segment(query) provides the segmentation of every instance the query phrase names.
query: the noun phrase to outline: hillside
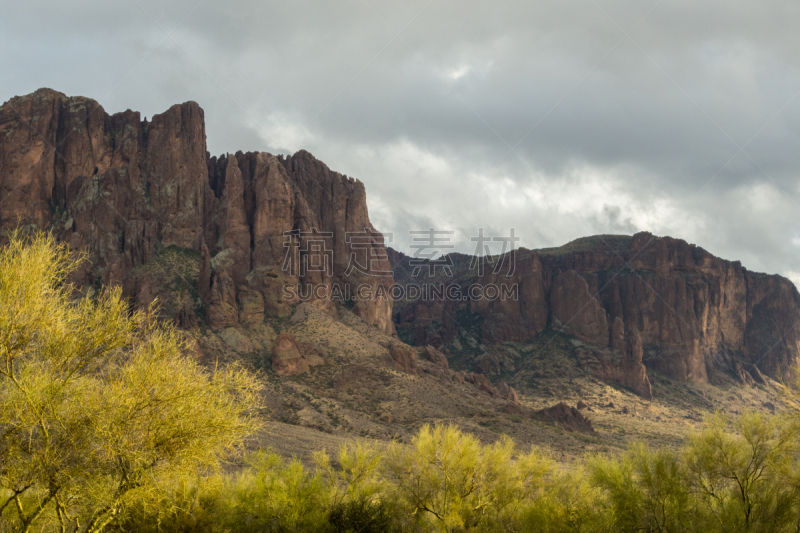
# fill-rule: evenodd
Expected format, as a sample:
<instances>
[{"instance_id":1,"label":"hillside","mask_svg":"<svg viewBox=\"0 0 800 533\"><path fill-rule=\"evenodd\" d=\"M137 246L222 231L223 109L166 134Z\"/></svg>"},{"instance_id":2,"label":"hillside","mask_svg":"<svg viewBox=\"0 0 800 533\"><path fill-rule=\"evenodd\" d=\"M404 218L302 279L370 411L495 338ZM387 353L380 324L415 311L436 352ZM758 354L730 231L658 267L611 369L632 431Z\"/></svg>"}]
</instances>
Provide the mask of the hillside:
<instances>
[{"instance_id":1,"label":"hillside","mask_svg":"<svg viewBox=\"0 0 800 533\"><path fill-rule=\"evenodd\" d=\"M290 156L240 152L213 157L206 152L204 112L194 101L178 105L146 122L134 111L109 115L94 101L45 89L7 101L0 109L0 230L19 226L52 231L73 249L87 252L89 259L71 280L84 295L108 285L119 285L135 307L160 302L163 319L174 321L196 340L196 356L210 365L238 360L260 374L273 425L252 444L269 445L288 455L335 444L348 435L382 441L407 438L426 422L453 421L488 442L508 433L521 443L546 445L567 461L590 450L620 450L635 438L675 447L709 410L789 409L780 381L792 376L800 349L800 297L795 287L783 277L755 273L678 239L648 235L586 237L557 248L513 252L513 271L476 273L471 256L453 254L451 274L417 277L407 255L384 247L383 237L369 222L364 183L333 171L304 150ZM394 284L424 283L468 287L508 284L514 295L495 298L386 298Z\"/></svg>"}]
</instances>

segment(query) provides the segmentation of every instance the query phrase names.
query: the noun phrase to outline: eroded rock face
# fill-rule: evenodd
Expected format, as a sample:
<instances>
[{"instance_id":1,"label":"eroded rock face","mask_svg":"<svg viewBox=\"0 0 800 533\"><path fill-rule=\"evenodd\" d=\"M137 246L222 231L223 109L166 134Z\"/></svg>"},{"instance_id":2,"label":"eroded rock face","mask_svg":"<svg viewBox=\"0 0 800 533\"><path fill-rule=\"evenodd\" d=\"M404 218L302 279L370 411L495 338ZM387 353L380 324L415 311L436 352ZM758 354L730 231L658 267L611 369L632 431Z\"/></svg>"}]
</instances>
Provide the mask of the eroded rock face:
<instances>
[{"instance_id":1,"label":"eroded rock face","mask_svg":"<svg viewBox=\"0 0 800 533\"><path fill-rule=\"evenodd\" d=\"M519 399L515 389L504 382L503 382L498 385L497 389L499 397L506 399L513 402L518 403Z\"/></svg>"},{"instance_id":2,"label":"eroded rock face","mask_svg":"<svg viewBox=\"0 0 800 533\"><path fill-rule=\"evenodd\" d=\"M292 334L287 332L283 332L278 335L272 349L272 368L278 375L285 376L295 375L307 372L311 366L314 366L325 363L322 354L318 348L310 344L298 342Z\"/></svg>"},{"instance_id":3,"label":"eroded rock face","mask_svg":"<svg viewBox=\"0 0 800 533\"><path fill-rule=\"evenodd\" d=\"M588 344L579 344L575 349L574 353L581 365L588 370L596 377L606 382L619 384L631 389L640 396L647 399L652 399L652 388L645 366L642 362L643 353L640 333L635 328L629 327L627 333L623 332L623 321L618 317L613 320L611 331L611 347Z\"/></svg>"},{"instance_id":4,"label":"eroded rock face","mask_svg":"<svg viewBox=\"0 0 800 533\"><path fill-rule=\"evenodd\" d=\"M422 349L423 357L427 360L437 365L443 370L449 370L449 365L446 356L442 353L431 346L427 346Z\"/></svg>"},{"instance_id":5,"label":"eroded rock face","mask_svg":"<svg viewBox=\"0 0 800 533\"><path fill-rule=\"evenodd\" d=\"M476 373L473 376L473 382L480 391L485 393L491 396L499 396L499 392L492 384L488 378L484 374Z\"/></svg>"},{"instance_id":6,"label":"eroded rock face","mask_svg":"<svg viewBox=\"0 0 800 533\"><path fill-rule=\"evenodd\" d=\"M418 374L417 362L415 349L405 344L397 342L392 342L389 347L389 351L392 358L400 369L405 372L414 375Z\"/></svg>"},{"instance_id":7,"label":"eroded rock face","mask_svg":"<svg viewBox=\"0 0 800 533\"><path fill-rule=\"evenodd\" d=\"M368 217L364 184L332 171L305 151L279 158L266 153L238 153L217 158L207 155L203 110L194 101L175 106L148 121L132 110L109 116L97 102L83 97L70 97L46 88L29 95L13 98L0 107L0 193L5 198L0 207L0 229L7 230L19 225L53 231L73 248L88 250L92 259L71 279L79 286L98 283L120 284L137 304L146 305L162 292L191 292L189 297L161 303L165 313L189 328L198 321L195 311L202 309L209 324L215 328L260 323L264 314L287 314L290 305L309 300L335 314L335 307L330 299L335 284L352 286L354 312L389 334L393 332L390 298L359 297L354 289L364 284L372 295L391 285L392 279L382 235L373 228ZM186 252L182 258L193 266L158 260L163 250L171 248ZM311 267L314 243L322 244L321 254L330 262L322 270ZM312 286L317 290L283 292L286 285ZM347 271L355 254L362 269ZM295 261L286 263L290 251Z\"/></svg>"},{"instance_id":8,"label":"eroded rock face","mask_svg":"<svg viewBox=\"0 0 800 533\"><path fill-rule=\"evenodd\" d=\"M558 249L540 251L516 250L516 270L510 275L488 273L480 276L467 270L468 261L454 253L455 277L463 285L471 283L516 285L518 292L515 298L487 300L403 302L396 306L396 325L402 337L422 346L431 344L439 348L487 350L475 360L476 369L492 373L498 365L490 347L507 341L526 342L535 339L548 325L583 342L575 355L599 378L629 387L645 398L652 394L647 369L653 369L673 379L709 382L725 374L756 382L761 374L776 378L788 378L800 352L800 295L792 283L781 276L753 273L736 263L717 258L701 248L676 239L641 233L631 236L604 236L581 239ZM398 283L406 282L408 257L390 250Z\"/></svg>"},{"instance_id":9,"label":"eroded rock face","mask_svg":"<svg viewBox=\"0 0 800 533\"><path fill-rule=\"evenodd\" d=\"M590 435L595 435L596 433L590 420L583 415L579 410L574 407L568 406L563 401L551 407L535 411L531 414L531 418L544 422L550 423L561 427L568 431L576 431Z\"/></svg>"},{"instance_id":10,"label":"eroded rock face","mask_svg":"<svg viewBox=\"0 0 800 533\"><path fill-rule=\"evenodd\" d=\"M589 291L589 287L585 279L574 270L570 270L556 275L551 292L551 312L555 328L563 332L574 336L580 340L596 344L609 345L609 327L606 312L602 305Z\"/></svg>"}]
</instances>

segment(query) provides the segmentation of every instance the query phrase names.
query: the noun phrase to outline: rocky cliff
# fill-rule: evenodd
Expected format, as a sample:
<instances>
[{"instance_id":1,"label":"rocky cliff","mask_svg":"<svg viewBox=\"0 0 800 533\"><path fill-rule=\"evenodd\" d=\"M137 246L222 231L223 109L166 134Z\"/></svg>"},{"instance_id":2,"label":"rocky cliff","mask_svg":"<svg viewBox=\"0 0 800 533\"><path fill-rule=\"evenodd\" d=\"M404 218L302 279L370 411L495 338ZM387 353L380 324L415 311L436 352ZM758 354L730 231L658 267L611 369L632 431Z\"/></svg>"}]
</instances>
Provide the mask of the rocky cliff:
<instances>
[{"instance_id":1,"label":"rocky cliff","mask_svg":"<svg viewBox=\"0 0 800 533\"><path fill-rule=\"evenodd\" d=\"M83 97L72 97L44 88L30 95L13 98L0 107L0 227L4 232L18 226L51 230L74 249L88 251L90 259L72 281L87 289L104 284L119 284L138 305L147 305L158 296L166 313L188 328L205 319L214 328L257 324L267 314L286 314L291 304L306 300L334 315L336 297L367 321L392 334L390 299L361 298L342 289L345 285L388 286L392 281L382 237L369 223L363 183L334 172L304 150L287 157L242 152L212 158L207 152L203 110L194 101L175 106L147 121L131 110L109 116L97 102Z\"/></svg>"},{"instance_id":2,"label":"rocky cliff","mask_svg":"<svg viewBox=\"0 0 800 533\"><path fill-rule=\"evenodd\" d=\"M397 331L407 342L469 362L478 375L517 371L532 343L560 332L570 337L574 359L600 379L621 384L646 397L652 394L648 371L687 381L713 382L729 374L745 382L788 377L800 350L800 295L786 278L755 273L678 239L648 235L587 237L555 249L517 251L503 258L508 264L494 272L495 262L479 274L471 257L452 253L450 273L416 276L407 256L384 248L383 237L369 222L363 183L332 171L304 150L290 156L238 152L212 158L206 151L203 110L193 101L177 105L147 121L131 110L109 116L96 101L43 89L0 106L0 231L21 227L51 230L75 250L86 250L89 258L72 280L87 293L104 284L119 285L141 307L158 298L165 314L187 329L203 323L214 329L258 326L268 317L287 316L295 304L305 301L334 317L343 306L388 335ZM457 297L407 298L397 302L377 295L396 280L402 284L424 283L463 289ZM509 294L471 293L470 287L507 286ZM412 371L411 359L395 349L397 357Z\"/></svg>"},{"instance_id":3,"label":"rocky cliff","mask_svg":"<svg viewBox=\"0 0 800 533\"><path fill-rule=\"evenodd\" d=\"M465 347L464 336L475 347L475 365L487 372L514 371L497 348L505 343L526 343L544 334L564 333L576 338L574 356L598 377L627 386L643 396L650 396L648 368L675 379L709 382L728 374L748 382L763 381L763 374L776 378L788 378L800 354L800 297L794 285L782 276L753 273L737 263L719 259L701 248L676 239L641 233L631 236L602 236L580 239L557 249L515 251L513 273L504 267L495 275L490 264L480 276L466 256L453 255L454 274L429 280L423 277L413 278L408 256L389 250L398 282L457 284L463 287L507 284L518 292L510 297L476 298L467 294L463 299L410 299L396 303L395 322L401 337L418 345L433 345L454 353Z\"/></svg>"}]
</instances>

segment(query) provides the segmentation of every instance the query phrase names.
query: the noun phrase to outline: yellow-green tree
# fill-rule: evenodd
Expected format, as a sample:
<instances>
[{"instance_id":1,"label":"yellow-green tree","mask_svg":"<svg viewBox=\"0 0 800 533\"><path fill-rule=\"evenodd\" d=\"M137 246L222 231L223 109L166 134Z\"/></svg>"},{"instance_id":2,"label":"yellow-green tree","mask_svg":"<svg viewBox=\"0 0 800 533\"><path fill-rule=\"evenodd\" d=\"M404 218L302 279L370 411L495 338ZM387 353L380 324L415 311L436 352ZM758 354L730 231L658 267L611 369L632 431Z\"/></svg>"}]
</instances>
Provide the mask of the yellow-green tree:
<instances>
[{"instance_id":1,"label":"yellow-green tree","mask_svg":"<svg viewBox=\"0 0 800 533\"><path fill-rule=\"evenodd\" d=\"M256 404L257 383L245 372L234 367L208 372L186 353L186 339L170 325L155 320L154 309L133 313L117 288L77 299L66 277L84 257L74 257L49 235L13 233L0 253L0 518L11 530L101 531L119 516L127 501L135 496L140 501L163 483L217 464L222 456L238 447L256 423L250 413Z\"/></svg>"},{"instance_id":2,"label":"yellow-green tree","mask_svg":"<svg viewBox=\"0 0 800 533\"><path fill-rule=\"evenodd\" d=\"M719 413L707 417L702 430L692 436L684 452L689 473L689 483L699 500L697 522L703 522L702 531L797 531L800 526L797 507L800 494L793 480L798 456L798 436L796 423L784 416L769 416L754 412L747 412L732 421Z\"/></svg>"},{"instance_id":3,"label":"yellow-green tree","mask_svg":"<svg viewBox=\"0 0 800 533\"><path fill-rule=\"evenodd\" d=\"M432 428L426 425L414 436L410 448L395 444L389 451L387 461L388 469L396 488L396 496L410 513L433 525L437 530L449 532L480 529L500 531L515 519L521 507L528 504L543 488L542 481L552 470L552 461L534 449L527 453L517 453L514 443L510 438L504 437L493 444L483 445L472 435L463 433L454 425L438 425Z\"/></svg>"},{"instance_id":4,"label":"yellow-green tree","mask_svg":"<svg viewBox=\"0 0 800 533\"><path fill-rule=\"evenodd\" d=\"M694 502L685 467L679 455L668 449L653 450L642 443L635 443L620 457L594 456L589 460L588 467L592 483L604 493L605 498L597 500L605 509L606 525L609 531L630 532L673 532L690 531L694 513Z\"/></svg>"}]
</instances>

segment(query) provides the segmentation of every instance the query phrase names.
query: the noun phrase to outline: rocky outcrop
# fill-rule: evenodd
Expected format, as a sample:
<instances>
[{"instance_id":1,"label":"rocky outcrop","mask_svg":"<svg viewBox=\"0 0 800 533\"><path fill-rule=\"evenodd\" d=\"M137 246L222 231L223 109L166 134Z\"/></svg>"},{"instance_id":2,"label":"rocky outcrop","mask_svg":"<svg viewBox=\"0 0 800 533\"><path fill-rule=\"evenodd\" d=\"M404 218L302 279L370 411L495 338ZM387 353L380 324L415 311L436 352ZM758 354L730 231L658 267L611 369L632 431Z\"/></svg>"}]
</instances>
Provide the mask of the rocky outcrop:
<instances>
[{"instance_id":1,"label":"rocky outcrop","mask_svg":"<svg viewBox=\"0 0 800 533\"><path fill-rule=\"evenodd\" d=\"M409 374L416 375L418 372L416 353L415 349L403 343L396 342L389 345L389 353L399 369Z\"/></svg>"},{"instance_id":2,"label":"rocky outcrop","mask_svg":"<svg viewBox=\"0 0 800 533\"><path fill-rule=\"evenodd\" d=\"M311 366L316 366L325 362L319 350L314 347L297 341L291 333L283 332L278 335L272 349L272 368L278 375L285 376L295 375L307 372Z\"/></svg>"},{"instance_id":3,"label":"rocky outcrop","mask_svg":"<svg viewBox=\"0 0 800 533\"><path fill-rule=\"evenodd\" d=\"M556 275L550 295L550 306L554 327L583 341L604 346L609 345L609 326L606 312L601 303L590 294L588 284L584 278L573 269Z\"/></svg>"},{"instance_id":4,"label":"rocky outcrop","mask_svg":"<svg viewBox=\"0 0 800 533\"><path fill-rule=\"evenodd\" d=\"M431 344L442 350L475 354L475 368L483 372L508 371L491 348L509 342L530 342L549 328L548 336L560 332L576 338L575 356L598 378L629 387L645 398L651 396L648 368L674 379L709 382L726 375L756 382L761 375L779 379L789 377L800 352L800 294L790 281L780 276L750 272L738 263L716 258L701 248L676 239L641 233L631 236L602 236L580 239L555 250L516 250L514 272L493 273L489 267L482 276L469 268L470 260L453 253L454 275L443 284L508 286L508 297L451 299L395 302L395 321L400 337L419 345ZM407 256L390 250L397 282L411 282Z\"/></svg>"},{"instance_id":5,"label":"rocky outcrop","mask_svg":"<svg viewBox=\"0 0 800 533\"><path fill-rule=\"evenodd\" d=\"M214 274L207 304L207 315L209 323L212 327L219 328L223 328L233 326L237 324L239 319L236 304L236 291L233 280L229 271L223 269Z\"/></svg>"},{"instance_id":6,"label":"rocky outcrop","mask_svg":"<svg viewBox=\"0 0 800 533\"><path fill-rule=\"evenodd\" d=\"M160 301L163 312L182 327L257 327L269 316L289 316L292 306L304 302L337 317L337 301L389 335L398 327L404 341L423 348L419 354L445 372L448 353L468 354L480 374L515 372L520 361L505 347L561 332L575 339L574 354L596 377L626 386L647 398L651 392L648 370L676 379L713 382L725 373L746 382L763 383L768 378L788 378L800 351L800 295L792 283L782 277L755 273L680 240L642 233L632 236L602 236L580 239L558 249L518 250L502 258L515 268L477 274L471 256L451 254L453 276L434 276L447 294L448 285L500 287L501 297L463 292L464 297L400 302L395 312L387 290L393 281L392 266L400 282L408 281L413 270L402 253L385 249L383 237L370 224L363 183L332 171L304 150L290 156L239 152L212 158L206 151L204 112L194 101L176 105L147 121L131 110L109 116L96 101L45 89L11 99L0 108L0 231L20 226L50 230L73 249L86 251L90 258L70 279L78 286L119 285L138 307ZM396 347L392 357L403 370L416 374L416 352Z\"/></svg>"},{"instance_id":7,"label":"rocky outcrop","mask_svg":"<svg viewBox=\"0 0 800 533\"><path fill-rule=\"evenodd\" d=\"M499 396L498 390L494 387L488 378L484 374L476 373L473 376L473 382L480 391L485 393L491 396Z\"/></svg>"},{"instance_id":8,"label":"rocky outcrop","mask_svg":"<svg viewBox=\"0 0 800 533\"><path fill-rule=\"evenodd\" d=\"M515 389L504 382L501 382L497 388L498 396L518 404L519 399Z\"/></svg>"},{"instance_id":9,"label":"rocky outcrop","mask_svg":"<svg viewBox=\"0 0 800 533\"><path fill-rule=\"evenodd\" d=\"M449 370L449 365L446 356L438 350L431 346L427 346L422 349L422 354L425 359L433 363L438 366L443 370Z\"/></svg>"},{"instance_id":10,"label":"rocky outcrop","mask_svg":"<svg viewBox=\"0 0 800 533\"><path fill-rule=\"evenodd\" d=\"M161 293L180 290L191 294L177 302L162 301L162 310L187 328L198 322L197 310L213 328L258 324L264 315L288 314L290 306L306 300L335 314L334 298L347 303L358 316L392 334L391 299L372 296L393 283L382 235L373 228L368 218L365 189L361 182L334 172L303 150L289 157L241 152L211 158L207 153L203 111L195 101L177 105L147 121L131 110L109 116L96 101L45 89L7 101L0 109L0 230L18 226L51 230L74 249L87 250L91 259L71 279L79 286L101 283L121 286L138 305L146 305ZM157 273L153 264L168 249L187 252L170 262L160 261Z\"/></svg>"},{"instance_id":11,"label":"rocky outcrop","mask_svg":"<svg viewBox=\"0 0 800 533\"><path fill-rule=\"evenodd\" d=\"M575 431L590 435L595 435L596 433L589 419L584 416L579 410L562 402L551 407L535 411L531 415L532 419L548 423L559 426L568 431Z\"/></svg>"},{"instance_id":12,"label":"rocky outcrop","mask_svg":"<svg viewBox=\"0 0 800 533\"><path fill-rule=\"evenodd\" d=\"M618 317L612 322L611 335L611 347L582 344L578 342L575 351L575 355L582 366L591 371L594 376L604 381L618 384L631 389L640 396L646 399L652 399L652 388L645 366L642 362L643 352L640 334L635 328L630 327L626 335L622 332L623 325L622 320Z\"/></svg>"}]
</instances>

